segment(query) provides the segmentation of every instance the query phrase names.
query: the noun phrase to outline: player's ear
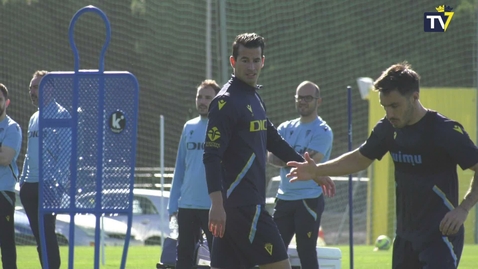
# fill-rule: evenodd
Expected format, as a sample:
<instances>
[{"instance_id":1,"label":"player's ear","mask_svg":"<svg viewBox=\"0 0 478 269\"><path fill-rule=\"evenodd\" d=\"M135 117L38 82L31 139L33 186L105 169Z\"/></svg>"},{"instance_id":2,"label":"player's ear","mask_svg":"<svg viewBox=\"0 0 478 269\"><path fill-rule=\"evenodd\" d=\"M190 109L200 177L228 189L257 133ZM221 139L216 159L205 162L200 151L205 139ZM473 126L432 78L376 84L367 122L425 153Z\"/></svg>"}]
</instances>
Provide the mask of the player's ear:
<instances>
[{"instance_id":1,"label":"player's ear","mask_svg":"<svg viewBox=\"0 0 478 269\"><path fill-rule=\"evenodd\" d=\"M264 67L265 60L265 56L262 56L262 64L261 68Z\"/></svg>"},{"instance_id":2,"label":"player's ear","mask_svg":"<svg viewBox=\"0 0 478 269\"><path fill-rule=\"evenodd\" d=\"M7 99L5 102L5 107L7 108L8 107L10 103L10 99Z\"/></svg>"},{"instance_id":3,"label":"player's ear","mask_svg":"<svg viewBox=\"0 0 478 269\"><path fill-rule=\"evenodd\" d=\"M232 68L235 68L236 61L232 55L231 55L229 59L230 60L230 64Z\"/></svg>"},{"instance_id":4,"label":"player's ear","mask_svg":"<svg viewBox=\"0 0 478 269\"><path fill-rule=\"evenodd\" d=\"M419 92L417 91L418 92L414 92L413 94L413 98L416 102L419 98Z\"/></svg>"},{"instance_id":5,"label":"player's ear","mask_svg":"<svg viewBox=\"0 0 478 269\"><path fill-rule=\"evenodd\" d=\"M322 98L320 97L318 98L317 99L317 106L320 106L322 102Z\"/></svg>"}]
</instances>

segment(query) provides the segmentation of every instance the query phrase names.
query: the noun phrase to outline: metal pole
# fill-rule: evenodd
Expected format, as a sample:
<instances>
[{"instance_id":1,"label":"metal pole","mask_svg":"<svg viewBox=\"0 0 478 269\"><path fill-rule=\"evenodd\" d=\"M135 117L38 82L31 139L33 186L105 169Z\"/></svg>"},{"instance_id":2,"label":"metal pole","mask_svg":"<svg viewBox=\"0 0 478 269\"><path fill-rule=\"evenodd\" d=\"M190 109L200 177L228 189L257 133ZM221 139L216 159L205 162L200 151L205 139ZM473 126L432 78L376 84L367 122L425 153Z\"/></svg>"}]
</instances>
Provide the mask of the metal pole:
<instances>
[{"instance_id":1,"label":"metal pole","mask_svg":"<svg viewBox=\"0 0 478 269\"><path fill-rule=\"evenodd\" d=\"M161 191L160 210L160 218L163 218L164 214L164 198L163 200L164 194L164 116L160 114L160 167L161 173L160 171L161 177L160 181L161 185ZM164 246L164 238L165 234L161 230L161 246ZM162 222L166 220L161 219L161 223Z\"/></svg>"},{"instance_id":2,"label":"metal pole","mask_svg":"<svg viewBox=\"0 0 478 269\"><path fill-rule=\"evenodd\" d=\"M104 224L104 217L103 215L99 218L101 218L101 226L100 235L101 253L102 265L105 265L106 263L105 245L104 243L105 239Z\"/></svg>"},{"instance_id":3,"label":"metal pole","mask_svg":"<svg viewBox=\"0 0 478 269\"><path fill-rule=\"evenodd\" d=\"M206 74L205 74L207 79L211 79L212 77L212 62L211 35L211 31L212 9L212 5L211 0L207 0L206 5L206 11L207 9L206 18L206 69Z\"/></svg>"},{"instance_id":4,"label":"metal pole","mask_svg":"<svg viewBox=\"0 0 478 269\"><path fill-rule=\"evenodd\" d=\"M220 33L221 40L220 44L221 56L221 80L224 85L227 81L229 77L228 71L228 67L229 63L227 51L227 40L226 17L226 0L220 0L219 3L220 26Z\"/></svg>"},{"instance_id":5,"label":"metal pole","mask_svg":"<svg viewBox=\"0 0 478 269\"><path fill-rule=\"evenodd\" d=\"M353 188L352 173L349 176L349 206L348 204L349 210L349 234L350 256L350 269L353 269L354 262L353 259L354 255L353 254ZM347 87L348 121L348 151L350 152L352 149L352 90L351 85Z\"/></svg>"},{"instance_id":6,"label":"metal pole","mask_svg":"<svg viewBox=\"0 0 478 269\"><path fill-rule=\"evenodd\" d=\"M476 59L475 67L477 74L475 80L475 86L477 91L476 93L478 96L478 44L477 47L475 49L475 61ZM475 229L474 233L475 237L475 244L478 243L478 206L475 206ZM475 113L476 115L477 113L477 121L476 126L478 126L478 103L477 105ZM478 21L478 6L476 9L476 17ZM477 29L477 36L475 36L475 41L477 41L478 33L478 26ZM478 131L477 129L477 135L476 140L478 143Z\"/></svg>"},{"instance_id":7,"label":"metal pole","mask_svg":"<svg viewBox=\"0 0 478 269\"><path fill-rule=\"evenodd\" d=\"M347 204L345 210L345 211L340 222L336 238L334 242L335 245L337 245L342 235L343 230L343 226L345 225L346 218L350 211L349 204ZM360 184L362 178L364 174L364 171L360 171L357 175L357 177L355 185L353 187L352 196L352 200L354 196L355 197L356 192Z\"/></svg>"}]
</instances>

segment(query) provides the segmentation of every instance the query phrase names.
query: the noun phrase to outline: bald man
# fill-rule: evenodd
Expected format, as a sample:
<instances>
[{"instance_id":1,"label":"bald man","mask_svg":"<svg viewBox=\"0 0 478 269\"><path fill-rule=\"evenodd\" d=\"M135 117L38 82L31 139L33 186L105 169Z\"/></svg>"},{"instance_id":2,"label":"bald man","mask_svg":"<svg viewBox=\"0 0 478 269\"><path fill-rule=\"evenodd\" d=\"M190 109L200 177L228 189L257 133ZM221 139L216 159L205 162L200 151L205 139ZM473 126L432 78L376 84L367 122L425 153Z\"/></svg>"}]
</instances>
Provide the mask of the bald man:
<instances>
[{"instance_id":1,"label":"bald man","mask_svg":"<svg viewBox=\"0 0 478 269\"><path fill-rule=\"evenodd\" d=\"M301 262L301 268L319 268L317 257L316 247L321 218L324 208L323 190L313 179L306 181L291 183L285 175L289 173L289 169L284 162L269 152L267 161L272 165L280 168L281 181L279 187L273 217L281 234L286 248L290 243L295 233L298 254ZM333 138L332 129L318 115L318 109L322 102L319 88L314 82L304 81L296 88L295 104L299 117L282 123L278 128L280 135L300 154L307 152L317 163L327 161L331 154Z\"/></svg>"}]
</instances>

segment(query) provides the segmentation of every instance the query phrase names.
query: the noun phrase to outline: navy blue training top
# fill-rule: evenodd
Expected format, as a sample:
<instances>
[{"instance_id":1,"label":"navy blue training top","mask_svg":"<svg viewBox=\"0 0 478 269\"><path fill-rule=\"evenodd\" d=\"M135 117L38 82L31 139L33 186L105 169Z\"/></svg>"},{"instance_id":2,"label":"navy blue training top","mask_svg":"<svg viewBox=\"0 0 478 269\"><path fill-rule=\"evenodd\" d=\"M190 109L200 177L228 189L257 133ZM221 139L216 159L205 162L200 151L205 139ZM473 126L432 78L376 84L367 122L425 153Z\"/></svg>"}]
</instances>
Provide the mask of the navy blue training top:
<instances>
[{"instance_id":1,"label":"navy blue training top","mask_svg":"<svg viewBox=\"0 0 478 269\"><path fill-rule=\"evenodd\" d=\"M467 169L478 163L478 149L471 140L461 124L433 111L428 111L420 121L410 126L398 129L394 128L386 118L381 119L374 128L369 138L360 148L360 153L370 159L380 159L389 151L395 166L397 235L409 240L425 242L430 236L439 234L439 225L445 214L458 205L458 179L456 170L457 164L463 169Z\"/></svg>"},{"instance_id":2,"label":"navy blue training top","mask_svg":"<svg viewBox=\"0 0 478 269\"><path fill-rule=\"evenodd\" d=\"M203 160L205 167L209 193L221 190L224 198L224 206L265 205L266 180L265 175L267 151L271 152L284 161L303 161L302 157L282 138L267 117L264 103L256 91L260 87L253 87L238 79L233 76L223 87L211 103L209 108L208 123Z\"/></svg>"}]
</instances>

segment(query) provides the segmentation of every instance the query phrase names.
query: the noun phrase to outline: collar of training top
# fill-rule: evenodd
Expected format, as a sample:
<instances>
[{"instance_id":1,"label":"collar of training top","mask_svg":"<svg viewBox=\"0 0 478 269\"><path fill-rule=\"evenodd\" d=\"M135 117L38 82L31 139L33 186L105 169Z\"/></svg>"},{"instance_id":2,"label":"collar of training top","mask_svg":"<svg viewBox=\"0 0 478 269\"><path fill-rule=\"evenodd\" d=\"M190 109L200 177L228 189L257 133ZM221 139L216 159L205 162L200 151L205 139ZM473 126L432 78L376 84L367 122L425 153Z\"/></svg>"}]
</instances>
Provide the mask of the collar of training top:
<instances>
[{"instance_id":1,"label":"collar of training top","mask_svg":"<svg viewBox=\"0 0 478 269\"><path fill-rule=\"evenodd\" d=\"M258 90L262 89L263 85L256 85L256 87L253 87L241 80L235 77L235 75L232 75L231 80L231 84L232 82L236 83L243 84L241 85L247 89L254 90Z\"/></svg>"}]
</instances>

